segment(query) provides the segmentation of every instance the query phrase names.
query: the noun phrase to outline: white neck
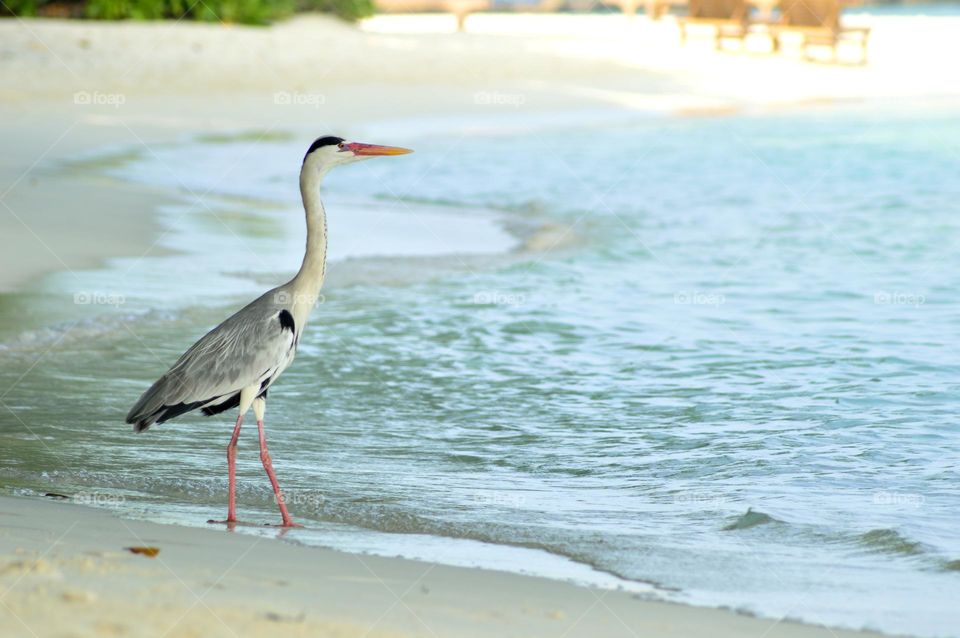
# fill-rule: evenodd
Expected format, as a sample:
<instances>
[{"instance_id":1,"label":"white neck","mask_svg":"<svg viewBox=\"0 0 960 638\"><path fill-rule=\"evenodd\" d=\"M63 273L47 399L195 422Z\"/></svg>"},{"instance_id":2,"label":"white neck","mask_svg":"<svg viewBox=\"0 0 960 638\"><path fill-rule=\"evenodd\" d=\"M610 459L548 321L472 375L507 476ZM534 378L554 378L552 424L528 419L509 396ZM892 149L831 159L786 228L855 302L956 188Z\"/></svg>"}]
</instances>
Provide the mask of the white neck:
<instances>
[{"instance_id":1,"label":"white neck","mask_svg":"<svg viewBox=\"0 0 960 638\"><path fill-rule=\"evenodd\" d=\"M326 265L327 243L327 234L326 215L320 196L319 189L322 179L326 172L303 166L300 177L300 187L303 204L305 210L307 231L306 249L302 264L297 274L290 283L294 297L294 317L298 326L303 324L315 302L324 281Z\"/></svg>"}]
</instances>

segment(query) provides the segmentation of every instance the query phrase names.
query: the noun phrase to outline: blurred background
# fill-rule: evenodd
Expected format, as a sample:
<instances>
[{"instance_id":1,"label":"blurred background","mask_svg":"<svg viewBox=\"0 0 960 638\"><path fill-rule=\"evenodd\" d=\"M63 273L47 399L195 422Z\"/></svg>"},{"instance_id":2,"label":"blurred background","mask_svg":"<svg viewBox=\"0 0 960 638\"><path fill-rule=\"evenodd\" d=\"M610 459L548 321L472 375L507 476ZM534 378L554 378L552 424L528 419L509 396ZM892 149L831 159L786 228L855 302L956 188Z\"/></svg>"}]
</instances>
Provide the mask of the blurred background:
<instances>
[{"instance_id":1,"label":"blurred background","mask_svg":"<svg viewBox=\"0 0 960 638\"><path fill-rule=\"evenodd\" d=\"M220 465L230 419L187 417L135 438L122 419L139 394L209 327L298 268L305 238L296 178L305 149L320 134L414 148L413 156L341 169L323 184L331 231L328 280L295 364L271 391L271 448L304 544L502 569L627 589L670 600L839 626L927 636L957 635L960 591L958 391L960 99L960 3L850 3L833 0L640 2L429 0L100 0L65 2L4 0L0 35L0 442L0 491L10 494L62 493L128 517L195 525L220 514L228 487ZM255 519L273 516L272 496L250 446L240 454L240 503Z\"/></svg>"}]
</instances>

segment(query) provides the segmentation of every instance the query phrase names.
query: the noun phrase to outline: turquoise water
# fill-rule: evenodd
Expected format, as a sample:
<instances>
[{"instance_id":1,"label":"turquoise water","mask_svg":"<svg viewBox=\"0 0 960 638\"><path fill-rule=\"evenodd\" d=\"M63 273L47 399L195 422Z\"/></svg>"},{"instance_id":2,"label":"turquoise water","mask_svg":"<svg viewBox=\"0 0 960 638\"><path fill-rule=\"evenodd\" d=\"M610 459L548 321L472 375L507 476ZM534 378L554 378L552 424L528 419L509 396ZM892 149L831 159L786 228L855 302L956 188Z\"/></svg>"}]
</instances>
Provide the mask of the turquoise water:
<instances>
[{"instance_id":1,"label":"turquoise water","mask_svg":"<svg viewBox=\"0 0 960 638\"><path fill-rule=\"evenodd\" d=\"M960 521L958 400L960 179L960 121L947 109L908 113L826 109L807 113L674 120L587 112L540 121L516 119L467 128L457 121L386 123L358 138L415 147L416 155L340 169L325 184L335 262L295 364L271 391L267 420L272 454L294 515L309 526L285 537L303 543L532 571L604 584L652 583L657 597L824 623L922 635L960 635ZM65 492L133 516L191 524L222 515L226 498L224 450L232 419L188 417L135 437L121 421L141 391L205 330L296 267L303 244L295 178L306 137L182 142L106 170L115 178L171 186L184 198L160 213L171 229L159 246L180 254L114 261L104 270L50 277L33 293L5 296L0 307L0 386L8 387L0 417L0 483L13 493ZM240 440L240 517L260 523L276 518L251 431ZM41 311L54 313L57 324L37 327ZM100 303L73 303L77 293Z\"/></svg>"},{"instance_id":2,"label":"turquoise water","mask_svg":"<svg viewBox=\"0 0 960 638\"><path fill-rule=\"evenodd\" d=\"M890 16L960 16L960 3L942 0L938 2L910 2L883 4L865 4L858 6L845 7L843 12L852 14L861 13L868 13L873 15Z\"/></svg>"}]
</instances>

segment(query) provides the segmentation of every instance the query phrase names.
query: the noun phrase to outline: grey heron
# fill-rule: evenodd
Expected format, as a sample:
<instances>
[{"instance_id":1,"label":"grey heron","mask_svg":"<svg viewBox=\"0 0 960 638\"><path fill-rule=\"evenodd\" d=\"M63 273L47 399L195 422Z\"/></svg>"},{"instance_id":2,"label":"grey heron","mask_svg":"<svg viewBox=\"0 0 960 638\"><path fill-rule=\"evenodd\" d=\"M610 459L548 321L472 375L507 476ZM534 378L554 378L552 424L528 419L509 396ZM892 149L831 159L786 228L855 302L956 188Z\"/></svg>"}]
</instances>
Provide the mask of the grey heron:
<instances>
[{"instance_id":1,"label":"grey heron","mask_svg":"<svg viewBox=\"0 0 960 638\"><path fill-rule=\"evenodd\" d=\"M320 182L331 168L371 157L399 155L413 152L404 148L349 142L333 135L316 139L305 154L300 173L300 191L306 215L307 238L305 254L300 269L290 281L267 292L228 318L197 341L140 397L125 419L136 432L143 432L155 423L160 423L198 409L207 417L237 407L239 411L227 450L229 492L226 524L236 524L236 449L244 416L252 406L257 421L261 461L271 483L282 518L282 527L297 527L289 514L269 455L263 422L268 389L293 361L299 341L324 280L326 266L327 234L326 216L319 192Z\"/></svg>"}]
</instances>

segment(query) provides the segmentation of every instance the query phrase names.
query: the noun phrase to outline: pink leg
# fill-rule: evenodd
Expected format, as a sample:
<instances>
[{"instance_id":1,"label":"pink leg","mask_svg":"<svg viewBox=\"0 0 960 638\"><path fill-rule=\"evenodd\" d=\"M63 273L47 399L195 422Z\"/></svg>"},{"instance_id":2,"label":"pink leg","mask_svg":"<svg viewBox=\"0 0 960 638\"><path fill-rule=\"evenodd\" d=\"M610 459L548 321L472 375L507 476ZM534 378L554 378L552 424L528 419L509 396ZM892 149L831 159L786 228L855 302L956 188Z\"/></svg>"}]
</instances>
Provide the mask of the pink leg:
<instances>
[{"instance_id":1,"label":"pink leg","mask_svg":"<svg viewBox=\"0 0 960 638\"><path fill-rule=\"evenodd\" d=\"M303 527L294 523L286 507L285 501L282 493L272 465L272 460L268 451L263 421L259 419L257 422L259 434L260 450L260 457L264 468L268 476L275 494L275 498L280 510L282 518L281 527Z\"/></svg>"},{"instance_id":2,"label":"pink leg","mask_svg":"<svg viewBox=\"0 0 960 638\"><path fill-rule=\"evenodd\" d=\"M236 515L236 465L237 445L243 419L243 414L238 416L232 436L227 448L228 476L228 513L226 521L207 521L213 523L220 522L232 524L237 522Z\"/></svg>"}]
</instances>

